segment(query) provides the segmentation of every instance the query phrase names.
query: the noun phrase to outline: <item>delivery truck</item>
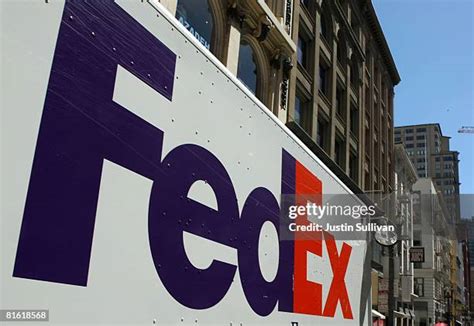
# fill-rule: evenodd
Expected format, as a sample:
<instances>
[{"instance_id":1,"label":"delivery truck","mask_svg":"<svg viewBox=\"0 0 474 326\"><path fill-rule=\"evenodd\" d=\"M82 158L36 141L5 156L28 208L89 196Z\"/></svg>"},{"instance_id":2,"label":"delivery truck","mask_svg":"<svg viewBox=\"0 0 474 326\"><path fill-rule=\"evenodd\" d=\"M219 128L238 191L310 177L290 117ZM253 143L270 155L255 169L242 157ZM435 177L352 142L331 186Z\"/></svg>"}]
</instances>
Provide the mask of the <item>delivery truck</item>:
<instances>
[{"instance_id":1,"label":"delivery truck","mask_svg":"<svg viewBox=\"0 0 474 326\"><path fill-rule=\"evenodd\" d=\"M15 325L19 319L54 325L356 325L370 325L370 274L366 241L336 239L329 234L322 239L300 243L295 239L281 239L280 221L283 195L314 194L352 194L351 190L319 159L157 1L9 0L1 2L2 27L1 146L1 321Z\"/></svg>"}]
</instances>

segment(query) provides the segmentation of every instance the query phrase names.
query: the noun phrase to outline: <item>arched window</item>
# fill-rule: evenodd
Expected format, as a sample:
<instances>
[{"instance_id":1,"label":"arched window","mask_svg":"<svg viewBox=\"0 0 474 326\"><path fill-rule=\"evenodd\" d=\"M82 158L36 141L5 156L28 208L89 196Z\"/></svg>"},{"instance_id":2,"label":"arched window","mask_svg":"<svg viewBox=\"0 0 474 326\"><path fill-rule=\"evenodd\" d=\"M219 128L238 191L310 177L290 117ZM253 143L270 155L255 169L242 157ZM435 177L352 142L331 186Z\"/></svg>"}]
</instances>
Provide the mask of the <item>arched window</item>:
<instances>
[{"instance_id":1,"label":"arched window","mask_svg":"<svg viewBox=\"0 0 474 326\"><path fill-rule=\"evenodd\" d=\"M257 95L258 78L258 68L257 63L254 52L250 44L245 40L241 40L239 52L239 58L237 75L238 79L242 81L253 94Z\"/></svg>"},{"instance_id":2,"label":"arched window","mask_svg":"<svg viewBox=\"0 0 474 326\"><path fill-rule=\"evenodd\" d=\"M202 43L207 49L211 50L214 42L215 35L214 26L214 20L209 0L178 0L177 6L176 17L184 27L190 31L200 43Z\"/></svg>"}]
</instances>

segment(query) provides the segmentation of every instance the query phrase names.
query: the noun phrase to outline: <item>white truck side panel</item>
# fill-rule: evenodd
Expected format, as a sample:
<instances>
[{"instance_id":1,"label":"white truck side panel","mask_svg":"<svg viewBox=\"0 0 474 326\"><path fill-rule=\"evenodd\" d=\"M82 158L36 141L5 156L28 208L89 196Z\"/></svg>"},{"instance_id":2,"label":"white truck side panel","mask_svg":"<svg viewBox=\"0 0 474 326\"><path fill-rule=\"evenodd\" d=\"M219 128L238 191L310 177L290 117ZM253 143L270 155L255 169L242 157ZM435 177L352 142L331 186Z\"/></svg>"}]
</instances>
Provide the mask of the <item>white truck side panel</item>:
<instances>
[{"instance_id":1,"label":"white truck side panel","mask_svg":"<svg viewBox=\"0 0 474 326\"><path fill-rule=\"evenodd\" d=\"M281 312L276 307L270 315L261 317L252 310L243 292L238 268L230 289L220 302L211 308L201 310L188 308L175 300L162 283L153 263L148 236L148 219L150 195L153 181L107 160L103 164L87 286L78 286L12 276L38 133L64 5L63 1L51 0L47 3L39 1L1 1L2 24L1 149L1 300L0 309L49 309L51 324L90 324L225 325L291 325L292 321L304 325L353 325L359 322L360 294L366 245L352 240L352 253L345 278L354 319L344 319L339 305L333 318ZM177 55L172 101L168 100L122 66L117 68L113 101L164 132L162 158L182 144L195 144L203 147L215 155L224 166L232 181L236 194L240 214L247 196L257 187L265 187L279 200L281 192L282 148L289 153L322 181L324 193L351 193L338 179L209 53L157 3L121 0L116 3ZM183 236L187 255L194 266L205 269L216 259L237 266L237 249L188 233ZM278 239L275 227L268 222L261 231L259 247L260 269L268 282L276 276L279 262ZM323 284L323 303L333 277L326 251L322 258L310 254L307 279ZM217 210L216 196L205 182L196 182L187 196Z\"/></svg>"}]
</instances>

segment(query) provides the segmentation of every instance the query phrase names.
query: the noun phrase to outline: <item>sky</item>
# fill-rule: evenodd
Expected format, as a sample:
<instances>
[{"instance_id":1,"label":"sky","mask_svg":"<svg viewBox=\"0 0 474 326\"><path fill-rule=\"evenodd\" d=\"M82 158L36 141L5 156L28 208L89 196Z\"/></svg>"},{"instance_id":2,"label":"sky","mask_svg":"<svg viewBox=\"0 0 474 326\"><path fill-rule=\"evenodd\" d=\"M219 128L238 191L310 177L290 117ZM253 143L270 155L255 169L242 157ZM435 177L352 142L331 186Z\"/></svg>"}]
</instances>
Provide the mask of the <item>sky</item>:
<instances>
[{"instance_id":1,"label":"sky","mask_svg":"<svg viewBox=\"0 0 474 326\"><path fill-rule=\"evenodd\" d=\"M402 125L428 123L440 123L443 135L451 137L450 149L459 151L461 194L474 194L474 134L463 134L456 131L463 126L474 126L474 0L373 0L373 4L401 77L401 82L395 89L395 126ZM462 209L466 211L466 204Z\"/></svg>"}]
</instances>

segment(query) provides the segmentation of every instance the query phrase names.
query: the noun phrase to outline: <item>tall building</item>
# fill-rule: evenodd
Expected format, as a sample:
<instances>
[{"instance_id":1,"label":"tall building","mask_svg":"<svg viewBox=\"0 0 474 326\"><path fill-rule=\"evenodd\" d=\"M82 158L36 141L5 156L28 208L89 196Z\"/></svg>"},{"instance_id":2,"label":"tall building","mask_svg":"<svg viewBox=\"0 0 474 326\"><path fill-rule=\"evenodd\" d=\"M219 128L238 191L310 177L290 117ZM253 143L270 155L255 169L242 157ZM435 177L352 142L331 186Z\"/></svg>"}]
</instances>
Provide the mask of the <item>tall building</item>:
<instances>
[{"instance_id":1,"label":"tall building","mask_svg":"<svg viewBox=\"0 0 474 326\"><path fill-rule=\"evenodd\" d=\"M282 121L356 193L364 190L389 192L393 190L393 87L401 80L375 12L370 0L353 1L341 0L268 0L264 1L244 0L160 0L179 21L260 99L262 103Z\"/></svg>"},{"instance_id":2,"label":"tall building","mask_svg":"<svg viewBox=\"0 0 474 326\"><path fill-rule=\"evenodd\" d=\"M295 132L312 147L316 148L320 158L326 155L337 164L336 170L340 169L344 173L362 189L371 192L392 192L394 184L393 113L394 86L399 83L400 78L371 1L323 0L304 0L295 2L292 37L297 46L295 65L290 78L290 102L287 121L296 123L300 128Z\"/></svg>"},{"instance_id":3,"label":"tall building","mask_svg":"<svg viewBox=\"0 0 474 326\"><path fill-rule=\"evenodd\" d=\"M438 123L426 124L395 127L395 143L403 143L412 161L416 168L419 177L430 177L434 182L438 191L442 193L445 202L451 215L451 223L455 224L460 221L459 174L459 161L458 157L459 153L450 149L449 137L442 134L441 127Z\"/></svg>"}]
</instances>

